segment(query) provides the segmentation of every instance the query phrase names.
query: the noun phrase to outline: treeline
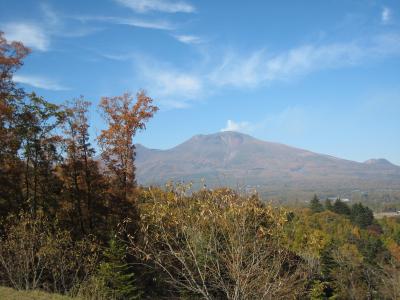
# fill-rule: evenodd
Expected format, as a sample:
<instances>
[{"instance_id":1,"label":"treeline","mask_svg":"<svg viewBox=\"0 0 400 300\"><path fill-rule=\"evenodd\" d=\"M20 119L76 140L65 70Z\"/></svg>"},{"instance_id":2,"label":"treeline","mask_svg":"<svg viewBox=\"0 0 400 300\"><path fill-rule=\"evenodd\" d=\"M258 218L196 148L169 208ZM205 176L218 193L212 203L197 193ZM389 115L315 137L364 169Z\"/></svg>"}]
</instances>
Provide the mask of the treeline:
<instances>
[{"instance_id":1,"label":"treeline","mask_svg":"<svg viewBox=\"0 0 400 300\"><path fill-rule=\"evenodd\" d=\"M57 106L34 93L27 93L13 81L13 75L22 65L30 50L18 42L8 42L0 31L0 232L2 240L0 247L0 283L20 289L42 289L65 293L73 293L95 275L99 278L104 278L102 285L105 289L114 284L122 285L118 280L130 281L133 273L125 261L127 252L116 236L118 225L124 220L132 220L130 229L134 230L138 219L137 210L138 191L136 186L134 161L135 157L135 147L132 140L137 131L145 128L145 124L158 109L144 91L138 92L135 98L128 93L115 97L102 97L99 106L106 127L96 138L101 153L96 154L89 135L89 123L88 114L91 103L81 97ZM117 298L124 298L133 289L128 286L122 296L111 294ZM121 261L116 263L114 255ZM107 299L111 296L104 292Z\"/></svg>"},{"instance_id":2,"label":"treeline","mask_svg":"<svg viewBox=\"0 0 400 300\"><path fill-rule=\"evenodd\" d=\"M101 99L99 106L103 116L105 128L96 139L99 146L99 154L90 142L88 112L91 104L81 97L63 105L55 105L33 93L26 93L13 82L13 75L29 52L21 43L9 42L0 34L0 284L18 289L40 289L88 299L391 299L400 298L400 222L394 219L375 220L371 210L362 204L349 205L339 200L322 204L316 196L307 208L292 210L273 207L262 202L257 195L241 195L229 189L191 191L190 186L138 187L135 180L135 151L133 139L157 110L151 98L141 91L134 98L129 94Z\"/></svg>"}]
</instances>

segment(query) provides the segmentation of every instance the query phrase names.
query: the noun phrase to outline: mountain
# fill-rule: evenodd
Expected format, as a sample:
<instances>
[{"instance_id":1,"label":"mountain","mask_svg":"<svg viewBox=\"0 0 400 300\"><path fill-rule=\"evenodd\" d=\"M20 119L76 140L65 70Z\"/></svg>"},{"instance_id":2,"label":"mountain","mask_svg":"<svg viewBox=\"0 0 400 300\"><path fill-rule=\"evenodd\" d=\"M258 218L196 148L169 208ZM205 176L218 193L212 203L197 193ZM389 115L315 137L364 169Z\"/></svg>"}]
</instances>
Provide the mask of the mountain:
<instances>
[{"instance_id":1,"label":"mountain","mask_svg":"<svg viewBox=\"0 0 400 300\"><path fill-rule=\"evenodd\" d=\"M136 161L138 182L145 185L156 184L163 184L170 180L200 183L202 178L209 187L225 185L233 187L253 188L271 195L285 191L350 191L356 189L400 189L400 167L393 164L384 159L372 159L363 163L342 159L327 155L319 154L277 143L262 141L245 134L234 132L221 132L208 135L197 135L185 142L171 149L165 150L149 149L141 145L137 145L137 156Z\"/></svg>"},{"instance_id":2,"label":"mountain","mask_svg":"<svg viewBox=\"0 0 400 300\"><path fill-rule=\"evenodd\" d=\"M370 159L364 162L366 164L378 166L385 167L385 166L391 168L396 167L396 166L387 160L383 158L378 158L380 159Z\"/></svg>"}]
</instances>

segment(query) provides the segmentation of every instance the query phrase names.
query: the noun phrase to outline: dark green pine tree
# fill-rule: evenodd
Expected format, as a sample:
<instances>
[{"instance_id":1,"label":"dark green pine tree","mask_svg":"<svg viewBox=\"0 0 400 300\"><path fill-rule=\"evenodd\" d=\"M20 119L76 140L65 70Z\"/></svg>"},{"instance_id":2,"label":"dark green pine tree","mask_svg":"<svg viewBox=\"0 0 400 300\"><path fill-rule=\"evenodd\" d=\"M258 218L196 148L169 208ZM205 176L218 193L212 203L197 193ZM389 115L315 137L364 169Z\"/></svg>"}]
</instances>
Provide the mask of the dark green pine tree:
<instances>
[{"instance_id":1,"label":"dark green pine tree","mask_svg":"<svg viewBox=\"0 0 400 300\"><path fill-rule=\"evenodd\" d=\"M104 289L104 293L107 299L123 300L128 299L138 299L141 294L135 285L134 275L126 261L126 250L124 244L113 235L109 242L109 246L104 253L105 260L100 264L98 276L102 283Z\"/></svg>"},{"instance_id":2,"label":"dark green pine tree","mask_svg":"<svg viewBox=\"0 0 400 300\"><path fill-rule=\"evenodd\" d=\"M372 224L374 220L373 211L366 206L364 206L360 203L357 203L352 206L351 211L351 221L355 224L359 226L361 228L365 228Z\"/></svg>"},{"instance_id":3,"label":"dark green pine tree","mask_svg":"<svg viewBox=\"0 0 400 300\"><path fill-rule=\"evenodd\" d=\"M328 197L325 201L325 209L331 211L333 211L333 206L331 201Z\"/></svg>"},{"instance_id":4,"label":"dark green pine tree","mask_svg":"<svg viewBox=\"0 0 400 300\"><path fill-rule=\"evenodd\" d=\"M349 206L344 202L342 201L338 198L333 205L333 211L338 214L349 216L351 215L351 210Z\"/></svg>"},{"instance_id":5,"label":"dark green pine tree","mask_svg":"<svg viewBox=\"0 0 400 300\"><path fill-rule=\"evenodd\" d=\"M318 213L324 211L324 208L316 194L314 194L313 198L310 202L309 208L311 209L312 213Z\"/></svg>"},{"instance_id":6,"label":"dark green pine tree","mask_svg":"<svg viewBox=\"0 0 400 300\"><path fill-rule=\"evenodd\" d=\"M332 277L332 273L334 273L337 266L337 264L334 258L332 253L335 248L335 244L330 243L322 250L320 258L321 276L321 280L324 285L324 289L320 299L333 299L334 295L335 294L333 278Z\"/></svg>"}]
</instances>

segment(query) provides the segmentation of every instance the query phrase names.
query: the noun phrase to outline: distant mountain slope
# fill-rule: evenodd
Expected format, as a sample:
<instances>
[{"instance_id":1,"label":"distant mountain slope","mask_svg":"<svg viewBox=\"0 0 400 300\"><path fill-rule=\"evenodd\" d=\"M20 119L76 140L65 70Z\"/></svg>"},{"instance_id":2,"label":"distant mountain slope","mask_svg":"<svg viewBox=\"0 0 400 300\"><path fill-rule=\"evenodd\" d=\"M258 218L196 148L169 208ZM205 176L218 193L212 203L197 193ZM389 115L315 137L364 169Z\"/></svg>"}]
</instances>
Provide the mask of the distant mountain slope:
<instances>
[{"instance_id":1,"label":"distant mountain slope","mask_svg":"<svg viewBox=\"0 0 400 300\"><path fill-rule=\"evenodd\" d=\"M179 145L169 150L157 150L149 149L141 145L137 145L137 174L138 182L142 184L163 184L169 180L180 181L192 181L199 182L203 177L208 186L228 185L235 187L257 187L260 191L303 190L352 189L373 188L400 188L400 167L392 164L386 160L382 159L369 160L364 163L360 163L299 149L281 144L262 141L245 134L234 132L223 132L209 135L198 135Z\"/></svg>"}]
</instances>

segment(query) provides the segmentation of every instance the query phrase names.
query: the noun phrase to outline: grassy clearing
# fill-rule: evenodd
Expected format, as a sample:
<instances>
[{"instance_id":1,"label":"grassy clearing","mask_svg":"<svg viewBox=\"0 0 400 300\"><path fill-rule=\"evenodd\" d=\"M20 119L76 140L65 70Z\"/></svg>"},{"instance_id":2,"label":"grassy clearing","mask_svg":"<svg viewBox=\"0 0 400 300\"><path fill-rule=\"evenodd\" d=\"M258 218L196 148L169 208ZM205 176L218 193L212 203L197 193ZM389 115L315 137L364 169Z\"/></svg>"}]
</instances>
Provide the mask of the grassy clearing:
<instances>
[{"instance_id":1,"label":"grassy clearing","mask_svg":"<svg viewBox=\"0 0 400 300\"><path fill-rule=\"evenodd\" d=\"M6 287L0 287L0 299L5 300L70 300L74 299L77 300L77 298L73 298L61 295L48 293L40 291L18 291L14 289Z\"/></svg>"}]
</instances>

